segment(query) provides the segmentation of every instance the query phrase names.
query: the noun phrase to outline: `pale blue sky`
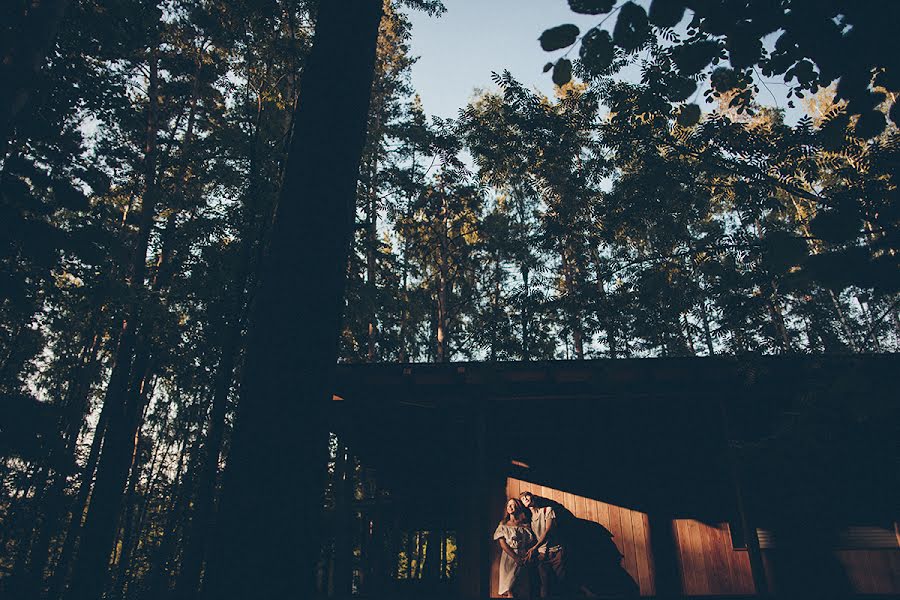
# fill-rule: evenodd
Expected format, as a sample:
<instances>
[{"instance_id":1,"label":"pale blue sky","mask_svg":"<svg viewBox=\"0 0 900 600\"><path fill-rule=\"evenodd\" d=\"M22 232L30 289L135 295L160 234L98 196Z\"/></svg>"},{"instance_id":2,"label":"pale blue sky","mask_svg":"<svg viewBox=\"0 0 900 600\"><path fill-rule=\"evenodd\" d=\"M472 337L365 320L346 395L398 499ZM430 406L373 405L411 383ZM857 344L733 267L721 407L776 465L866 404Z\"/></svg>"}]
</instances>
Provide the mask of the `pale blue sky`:
<instances>
[{"instance_id":1,"label":"pale blue sky","mask_svg":"<svg viewBox=\"0 0 900 600\"><path fill-rule=\"evenodd\" d=\"M468 101L476 87L493 89L490 74L508 69L522 83L535 87L548 94L552 93L551 75L542 73L543 65L563 52L547 53L541 50L537 39L546 28L564 23L576 23L584 32L599 21L598 16L580 15L570 12L566 0L443 0L448 12L437 19L415 11L410 17L413 24L412 55L420 57L412 72L413 83L428 114L453 118Z\"/></svg>"},{"instance_id":2,"label":"pale blue sky","mask_svg":"<svg viewBox=\"0 0 900 600\"><path fill-rule=\"evenodd\" d=\"M541 72L544 64L561 56L565 51L547 53L542 51L537 40L544 29L565 23L575 23L584 32L601 21L606 15L579 15L571 11L566 0L443 0L448 11L438 19L419 12L413 12L410 16L413 26L411 53L419 58L412 70L413 85L420 95L427 114L443 117L456 117L460 108L466 105L476 88L495 89L490 77L492 71L510 70L519 81L548 95L552 94L553 86L549 75ZM774 83L771 87L782 109L786 107L785 86ZM765 104L773 104L769 91L761 90L760 101ZM798 110L788 110L787 120L795 121L802 113ZM616 18L614 14L602 27L612 30ZM637 68L622 74L628 78L637 78ZM696 101L708 111L701 93ZM648 7L650 0L637 0L638 4ZM572 51L568 57L577 58L577 51Z\"/></svg>"}]
</instances>

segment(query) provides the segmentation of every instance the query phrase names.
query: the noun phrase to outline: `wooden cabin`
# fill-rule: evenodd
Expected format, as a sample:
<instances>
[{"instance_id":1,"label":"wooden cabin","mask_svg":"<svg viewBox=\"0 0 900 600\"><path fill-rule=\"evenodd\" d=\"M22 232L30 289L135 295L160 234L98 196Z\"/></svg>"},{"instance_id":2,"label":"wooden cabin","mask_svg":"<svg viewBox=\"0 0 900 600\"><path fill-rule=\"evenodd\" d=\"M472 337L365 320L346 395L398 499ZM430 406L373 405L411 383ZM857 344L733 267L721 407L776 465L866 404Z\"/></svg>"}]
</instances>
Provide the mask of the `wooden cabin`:
<instances>
[{"instance_id":1,"label":"wooden cabin","mask_svg":"<svg viewBox=\"0 0 900 600\"><path fill-rule=\"evenodd\" d=\"M499 551L491 537L507 499L527 490L557 506L580 581L600 597L751 597L775 593L784 597L900 596L900 473L898 379L900 356L674 358L551 362L340 365L335 370L331 419L338 442L329 530L334 536L320 568L320 589L330 596L496 598Z\"/></svg>"}]
</instances>

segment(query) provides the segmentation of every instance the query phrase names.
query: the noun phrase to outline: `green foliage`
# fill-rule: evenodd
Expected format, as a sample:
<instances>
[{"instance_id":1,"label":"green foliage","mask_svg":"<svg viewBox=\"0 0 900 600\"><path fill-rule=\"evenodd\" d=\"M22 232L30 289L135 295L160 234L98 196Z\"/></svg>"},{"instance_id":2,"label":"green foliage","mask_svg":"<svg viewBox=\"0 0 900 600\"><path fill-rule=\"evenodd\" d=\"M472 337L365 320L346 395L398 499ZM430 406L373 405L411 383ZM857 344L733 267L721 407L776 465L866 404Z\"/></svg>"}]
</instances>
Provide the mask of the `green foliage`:
<instances>
[{"instance_id":1,"label":"green foliage","mask_svg":"<svg viewBox=\"0 0 900 600\"><path fill-rule=\"evenodd\" d=\"M568 59L562 58L555 63L553 70L553 82L558 86L562 86L570 82L572 77L572 63Z\"/></svg>"},{"instance_id":2,"label":"green foliage","mask_svg":"<svg viewBox=\"0 0 900 600\"><path fill-rule=\"evenodd\" d=\"M565 24L547 30L543 32L539 39L542 48L546 51L552 51L567 47L573 44L576 40L580 33L579 28L572 24Z\"/></svg>"},{"instance_id":3,"label":"green foliage","mask_svg":"<svg viewBox=\"0 0 900 600\"><path fill-rule=\"evenodd\" d=\"M710 64L716 69L720 60L728 59L733 70L738 73L737 82L741 92L734 96L736 105L747 109L752 103L754 69L766 77L781 76L790 85L789 96L805 97L838 81L837 99L847 100L847 110L852 115L861 115L857 136L871 140L884 130L883 121L872 111L885 97L871 87L881 86L895 97L900 87L900 65L890 44L893 34L890 24L900 19L900 5L892 3L883 7L843 0L824 5L804 0L754 0L739 5L719 2L685 2L681 0L652 0L649 17L643 8L630 1L621 5L612 38L615 45L626 53L652 47L658 43L649 26L657 26L679 73L690 76L707 75ZM605 65L610 52L604 44L591 44L586 49L582 40L581 59L587 65ZM611 2L590 3L570 2L573 11L594 14L611 11ZM692 17L683 41L668 30L682 21L686 8ZM762 39L773 32L778 34L772 52L763 48ZM721 71L713 85L718 90L735 88L724 82ZM558 45L542 46L546 50L555 50L575 42L573 36ZM897 123L895 111L891 118ZM588 73L597 70L589 66Z\"/></svg>"},{"instance_id":4,"label":"green foliage","mask_svg":"<svg viewBox=\"0 0 900 600\"><path fill-rule=\"evenodd\" d=\"M597 14L607 13L611 11L614 5L614 0L568 0L570 9L574 12L584 14L596 15Z\"/></svg>"},{"instance_id":5,"label":"green foliage","mask_svg":"<svg viewBox=\"0 0 900 600\"><path fill-rule=\"evenodd\" d=\"M644 45L650 36L650 30L647 15L644 9L629 0L621 6L613 34L613 42L626 52L636 51Z\"/></svg>"}]
</instances>

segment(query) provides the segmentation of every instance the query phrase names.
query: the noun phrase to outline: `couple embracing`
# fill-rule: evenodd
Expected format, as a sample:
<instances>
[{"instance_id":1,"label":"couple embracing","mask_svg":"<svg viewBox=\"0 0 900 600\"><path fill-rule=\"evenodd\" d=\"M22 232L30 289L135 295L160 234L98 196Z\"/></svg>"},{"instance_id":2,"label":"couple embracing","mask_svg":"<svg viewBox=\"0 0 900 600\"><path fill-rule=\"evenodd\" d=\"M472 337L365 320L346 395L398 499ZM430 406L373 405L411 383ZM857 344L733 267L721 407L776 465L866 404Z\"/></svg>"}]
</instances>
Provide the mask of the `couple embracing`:
<instances>
[{"instance_id":1,"label":"couple embracing","mask_svg":"<svg viewBox=\"0 0 900 600\"><path fill-rule=\"evenodd\" d=\"M559 593L565 584L566 572L565 551L559 533L557 516L552 506L544 503L538 506L534 495L528 491L520 493L520 499L510 498L507 503L504 516L494 534L494 539L498 540L502 550L499 577L499 592L501 596L520 597L529 595L531 569L536 569L540 580L540 597L547 597L552 593Z\"/></svg>"}]
</instances>

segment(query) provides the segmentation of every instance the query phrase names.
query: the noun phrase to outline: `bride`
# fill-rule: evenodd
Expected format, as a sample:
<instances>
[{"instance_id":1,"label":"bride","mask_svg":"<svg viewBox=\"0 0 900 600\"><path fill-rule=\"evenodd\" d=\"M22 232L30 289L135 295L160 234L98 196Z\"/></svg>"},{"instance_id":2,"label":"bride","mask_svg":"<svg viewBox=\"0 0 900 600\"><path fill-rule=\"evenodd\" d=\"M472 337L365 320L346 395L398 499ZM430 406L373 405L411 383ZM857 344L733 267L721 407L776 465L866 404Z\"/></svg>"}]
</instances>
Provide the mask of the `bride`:
<instances>
[{"instance_id":1,"label":"bride","mask_svg":"<svg viewBox=\"0 0 900 600\"><path fill-rule=\"evenodd\" d=\"M502 550L499 574L499 595L507 597L521 597L512 590L528 589L525 553L536 543L536 538L530 526L530 519L524 506L517 498L510 498L506 505L505 514L494 533L493 539L498 540ZM520 577L525 579L516 584Z\"/></svg>"}]
</instances>

